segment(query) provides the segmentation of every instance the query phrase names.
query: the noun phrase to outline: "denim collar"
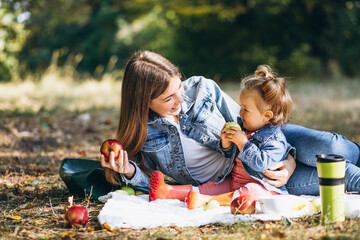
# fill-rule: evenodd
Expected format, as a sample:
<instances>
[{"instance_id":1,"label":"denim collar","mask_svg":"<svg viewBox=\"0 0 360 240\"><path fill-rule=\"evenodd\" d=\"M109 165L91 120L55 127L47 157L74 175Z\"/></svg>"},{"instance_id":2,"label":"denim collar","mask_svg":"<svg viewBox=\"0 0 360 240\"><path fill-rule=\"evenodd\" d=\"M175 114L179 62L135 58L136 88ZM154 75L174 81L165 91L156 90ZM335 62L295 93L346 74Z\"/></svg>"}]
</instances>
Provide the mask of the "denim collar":
<instances>
[{"instance_id":1,"label":"denim collar","mask_svg":"<svg viewBox=\"0 0 360 240\"><path fill-rule=\"evenodd\" d=\"M149 108L148 120L148 124L153 124L157 122L160 122L162 118L159 116L160 115L156 113L150 109Z\"/></svg>"},{"instance_id":2,"label":"denim collar","mask_svg":"<svg viewBox=\"0 0 360 240\"><path fill-rule=\"evenodd\" d=\"M252 137L262 142L264 142L266 141L276 133L280 128L280 126L269 126L267 125L257 131L257 133Z\"/></svg>"},{"instance_id":3,"label":"denim collar","mask_svg":"<svg viewBox=\"0 0 360 240\"><path fill-rule=\"evenodd\" d=\"M267 141L270 137L274 135L274 133L278 131L280 127L281 126L272 126L266 125L257 131L252 137L253 139L257 139L258 141L263 142ZM238 117L238 122L242 128L244 130L243 123L240 117Z\"/></svg>"},{"instance_id":4,"label":"denim collar","mask_svg":"<svg viewBox=\"0 0 360 240\"><path fill-rule=\"evenodd\" d=\"M184 114L188 112L195 102L195 100L188 96L184 94L183 97L184 100L182 104L181 105L181 113L185 113Z\"/></svg>"}]
</instances>

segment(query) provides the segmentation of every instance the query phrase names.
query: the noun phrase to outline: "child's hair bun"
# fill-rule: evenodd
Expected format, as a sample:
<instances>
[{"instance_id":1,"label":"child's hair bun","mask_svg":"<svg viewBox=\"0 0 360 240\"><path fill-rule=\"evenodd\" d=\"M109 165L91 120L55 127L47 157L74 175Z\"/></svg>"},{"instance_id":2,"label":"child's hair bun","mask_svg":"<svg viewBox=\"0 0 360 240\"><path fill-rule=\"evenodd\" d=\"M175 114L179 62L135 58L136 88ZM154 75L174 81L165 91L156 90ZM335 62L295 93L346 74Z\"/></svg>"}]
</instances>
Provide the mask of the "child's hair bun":
<instances>
[{"instance_id":1,"label":"child's hair bun","mask_svg":"<svg viewBox=\"0 0 360 240\"><path fill-rule=\"evenodd\" d=\"M254 74L255 77L270 79L274 79L276 77L274 72L273 71L270 66L266 65L259 65L256 70Z\"/></svg>"}]
</instances>

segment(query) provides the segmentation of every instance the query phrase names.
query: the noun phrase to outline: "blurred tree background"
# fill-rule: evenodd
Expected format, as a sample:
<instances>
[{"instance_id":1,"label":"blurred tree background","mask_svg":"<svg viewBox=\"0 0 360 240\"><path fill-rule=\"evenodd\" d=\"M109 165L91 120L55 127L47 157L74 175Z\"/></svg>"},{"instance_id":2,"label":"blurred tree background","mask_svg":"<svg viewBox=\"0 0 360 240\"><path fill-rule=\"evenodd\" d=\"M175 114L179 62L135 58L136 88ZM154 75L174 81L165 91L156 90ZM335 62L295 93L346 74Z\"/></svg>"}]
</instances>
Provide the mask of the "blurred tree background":
<instances>
[{"instance_id":1,"label":"blurred tree background","mask_svg":"<svg viewBox=\"0 0 360 240\"><path fill-rule=\"evenodd\" d=\"M22 80L29 74L40 76L52 64L58 67L71 66L77 72L80 79L90 75L96 77L113 70L123 68L127 58L136 50L151 50L162 54L180 67L185 76L202 75L220 81L235 80L254 71L257 65L266 63L275 67L282 75L300 78L330 78L336 76L356 77L360 75L360 1L339 0L171 0L24 0L2 0L0 4L0 81Z\"/></svg>"}]
</instances>

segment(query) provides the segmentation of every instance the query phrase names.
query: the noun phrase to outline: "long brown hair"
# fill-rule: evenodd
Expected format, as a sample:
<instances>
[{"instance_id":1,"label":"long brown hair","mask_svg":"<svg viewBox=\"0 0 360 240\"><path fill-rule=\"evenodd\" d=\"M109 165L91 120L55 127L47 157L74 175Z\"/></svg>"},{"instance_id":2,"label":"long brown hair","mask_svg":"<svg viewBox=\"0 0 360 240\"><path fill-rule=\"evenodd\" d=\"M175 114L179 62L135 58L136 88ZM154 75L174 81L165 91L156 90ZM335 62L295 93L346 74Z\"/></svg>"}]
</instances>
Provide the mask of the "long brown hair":
<instances>
[{"instance_id":1,"label":"long brown hair","mask_svg":"<svg viewBox=\"0 0 360 240\"><path fill-rule=\"evenodd\" d=\"M148 51L134 53L128 61L125 68L121 92L120 116L118 125L117 136L116 138L122 143L123 147L127 152L130 159L136 162L139 167L148 174L149 170L145 168L143 157L140 150L145 144L147 137L147 129L148 117L150 109L150 102L162 94L168 87L170 79L176 76L180 77L180 73L177 67L165 58L156 53ZM114 184L121 184L117 174L113 170L106 168L105 171L106 180Z\"/></svg>"},{"instance_id":2,"label":"long brown hair","mask_svg":"<svg viewBox=\"0 0 360 240\"><path fill-rule=\"evenodd\" d=\"M266 65L259 65L257 69L254 74L243 79L242 84L242 93L246 94L250 94L254 91L256 92L258 97L257 106L260 111L271 110L273 113L273 118L269 121L271 125L283 125L289 121L290 114L292 107L292 100L290 95L286 87L286 79L277 75L277 73L272 70L270 66Z\"/></svg>"}]
</instances>

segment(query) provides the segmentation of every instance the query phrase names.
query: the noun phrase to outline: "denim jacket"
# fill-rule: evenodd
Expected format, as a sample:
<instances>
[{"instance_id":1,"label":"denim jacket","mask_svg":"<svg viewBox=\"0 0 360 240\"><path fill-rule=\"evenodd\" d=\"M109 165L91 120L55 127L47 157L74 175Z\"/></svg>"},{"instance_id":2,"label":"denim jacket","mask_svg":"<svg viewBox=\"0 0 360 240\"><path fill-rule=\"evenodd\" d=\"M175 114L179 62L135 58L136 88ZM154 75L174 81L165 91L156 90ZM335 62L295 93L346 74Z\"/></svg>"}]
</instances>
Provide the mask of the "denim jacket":
<instances>
[{"instance_id":1,"label":"denim jacket","mask_svg":"<svg viewBox=\"0 0 360 240\"><path fill-rule=\"evenodd\" d=\"M287 141L284 135L281 130L280 126L264 126L255 133L244 146L240 153L238 149L232 149L238 153L238 157L241 161L246 172L252 177L261 183L268 190L277 192L282 194L286 194L288 193L285 186L278 188L274 187L261 179L265 177L261 172L270 168L276 163L281 161L285 159L288 153L291 153L294 157L295 153L295 148L290 145ZM237 120L244 130L242 122L240 118Z\"/></svg>"},{"instance_id":2,"label":"denim jacket","mask_svg":"<svg viewBox=\"0 0 360 240\"><path fill-rule=\"evenodd\" d=\"M201 77L196 76L183 81L184 93L183 97L184 101L181 105L181 111L179 115L179 123L182 133L211 149L215 151L220 152L219 144L221 139L220 134L223 125L227 122L235 121L239 115L240 107L234 100L222 91L214 81ZM152 170L159 170L180 184L189 184L196 186L203 184L193 178L187 169L182 148L179 134L177 128L170 122L150 110L148 122L148 133L146 143L141 149L144 159L146 167ZM135 167L135 175L130 179L126 178L123 174L120 174L122 181L133 186L145 187L149 187L149 179L133 161L129 160ZM227 175L231 173L234 161L230 161L229 165L221 175L217 177L217 182L223 181ZM232 160L236 158L236 153L230 149L223 151L223 155Z\"/></svg>"}]
</instances>

